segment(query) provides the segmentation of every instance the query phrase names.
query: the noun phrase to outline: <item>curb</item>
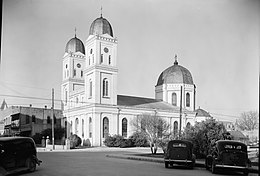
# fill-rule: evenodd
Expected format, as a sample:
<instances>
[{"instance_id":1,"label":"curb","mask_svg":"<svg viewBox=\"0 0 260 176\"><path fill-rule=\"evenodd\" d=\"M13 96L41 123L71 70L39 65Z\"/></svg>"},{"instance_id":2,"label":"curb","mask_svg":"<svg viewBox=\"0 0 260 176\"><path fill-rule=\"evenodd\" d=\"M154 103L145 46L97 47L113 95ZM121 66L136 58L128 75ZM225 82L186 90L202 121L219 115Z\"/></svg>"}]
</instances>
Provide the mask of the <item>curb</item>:
<instances>
[{"instance_id":1,"label":"curb","mask_svg":"<svg viewBox=\"0 0 260 176\"><path fill-rule=\"evenodd\" d=\"M125 159L134 160L145 161L149 162L164 163L164 160L162 159L153 158L145 157L128 156L126 155L108 155L110 154L106 155L106 157L112 158ZM195 167L200 167L205 168L205 164L200 162L196 162L195 165ZM249 172L252 173L258 173L258 169L254 168L250 167L252 168L249 168Z\"/></svg>"}]
</instances>

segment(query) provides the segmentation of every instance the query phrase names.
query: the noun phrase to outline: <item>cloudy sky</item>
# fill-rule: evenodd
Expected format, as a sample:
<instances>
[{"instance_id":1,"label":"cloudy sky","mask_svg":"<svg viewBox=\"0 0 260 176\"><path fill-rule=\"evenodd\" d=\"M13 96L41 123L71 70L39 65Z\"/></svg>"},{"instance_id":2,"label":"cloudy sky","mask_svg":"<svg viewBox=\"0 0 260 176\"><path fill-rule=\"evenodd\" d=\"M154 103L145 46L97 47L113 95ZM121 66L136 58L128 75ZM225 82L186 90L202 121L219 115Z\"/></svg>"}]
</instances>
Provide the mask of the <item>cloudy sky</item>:
<instances>
[{"instance_id":1,"label":"cloudy sky","mask_svg":"<svg viewBox=\"0 0 260 176\"><path fill-rule=\"evenodd\" d=\"M62 60L66 44L74 36L76 27L78 36L84 43L88 36L90 26L93 21L100 16L100 9L102 5L103 15L112 25L114 35L118 40L118 94L154 98L155 86L160 73L174 63L174 54L178 54L178 62L192 73L193 80L197 88L196 108L200 107L210 112L212 116L231 120L240 115L243 111L258 110L259 100L259 28L260 4L258 0L131 0L127 1L119 0L12 0L3 0L2 42L0 70L0 102L5 99L9 105L22 105L27 106L31 104L36 107L51 106L51 101L46 99L51 99L51 89L55 88L55 99L60 99L61 92L60 88L62 77ZM57 101L54 106L58 108L61 104ZM25 97L36 97L30 99Z\"/></svg>"}]
</instances>

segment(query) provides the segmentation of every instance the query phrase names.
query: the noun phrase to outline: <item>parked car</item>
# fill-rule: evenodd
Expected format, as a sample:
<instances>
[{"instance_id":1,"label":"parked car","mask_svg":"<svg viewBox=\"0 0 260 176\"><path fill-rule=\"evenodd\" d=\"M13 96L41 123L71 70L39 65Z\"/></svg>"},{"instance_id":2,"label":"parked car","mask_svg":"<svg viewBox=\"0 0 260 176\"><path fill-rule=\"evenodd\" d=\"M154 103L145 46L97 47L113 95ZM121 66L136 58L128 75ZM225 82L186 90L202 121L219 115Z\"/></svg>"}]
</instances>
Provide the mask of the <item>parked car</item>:
<instances>
[{"instance_id":1,"label":"parked car","mask_svg":"<svg viewBox=\"0 0 260 176\"><path fill-rule=\"evenodd\" d=\"M165 164L165 168L168 168L170 164L172 166L174 165L172 164L184 165L190 168L193 168L195 164L195 155L192 153L193 145L190 141L182 140L173 140L168 142L167 148L165 152L164 159Z\"/></svg>"},{"instance_id":2,"label":"parked car","mask_svg":"<svg viewBox=\"0 0 260 176\"><path fill-rule=\"evenodd\" d=\"M215 144L213 148L212 153L207 156L205 162L205 166L207 170L211 169L212 173L216 173L217 169L226 169L238 171L243 171L244 175L248 175L249 170L247 169L251 166L251 162L248 158L247 147L244 143L236 141L226 140L220 140L215 143Z\"/></svg>"},{"instance_id":3,"label":"parked car","mask_svg":"<svg viewBox=\"0 0 260 176\"><path fill-rule=\"evenodd\" d=\"M22 171L27 171L32 172L36 170L36 164L40 165L41 161L37 158L37 154L36 147L35 143L32 138L26 137L0 137L0 175L7 175L15 173Z\"/></svg>"}]
</instances>

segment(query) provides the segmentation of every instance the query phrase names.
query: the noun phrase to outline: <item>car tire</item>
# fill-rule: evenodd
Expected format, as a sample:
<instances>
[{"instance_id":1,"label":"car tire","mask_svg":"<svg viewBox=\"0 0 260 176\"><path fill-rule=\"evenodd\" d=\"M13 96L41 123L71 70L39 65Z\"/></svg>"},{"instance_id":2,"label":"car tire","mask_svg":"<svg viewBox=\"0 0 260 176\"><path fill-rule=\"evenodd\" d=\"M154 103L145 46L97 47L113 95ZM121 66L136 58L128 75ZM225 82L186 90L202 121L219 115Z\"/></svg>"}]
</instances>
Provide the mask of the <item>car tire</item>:
<instances>
[{"instance_id":1,"label":"car tire","mask_svg":"<svg viewBox=\"0 0 260 176\"><path fill-rule=\"evenodd\" d=\"M36 161L32 158L31 157L26 160L26 165L28 169L29 172L34 172L36 169Z\"/></svg>"},{"instance_id":2,"label":"car tire","mask_svg":"<svg viewBox=\"0 0 260 176\"><path fill-rule=\"evenodd\" d=\"M165 161L165 168L168 168L169 167L169 163Z\"/></svg>"},{"instance_id":3,"label":"car tire","mask_svg":"<svg viewBox=\"0 0 260 176\"><path fill-rule=\"evenodd\" d=\"M249 174L249 172L248 171L244 171L243 174L244 176L248 176Z\"/></svg>"},{"instance_id":4,"label":"car tire","mask_svg":"<svg viewBox=\"0 0 260 176\"><path fill-rule=\"evenodd\" d=\"M205 166L206 170L209 170L208 160L206 158L205 160Z\"/></svg>"},{"instance_id":5,"label":"car tire","mask_svg":"<svg viewBox=\"0 0 260 176\"><path fill-rule=\"evenodd\" d=\"M194 167L194 163L190 163L192 164L189 164L189 169L193 169Z\"/></svg>"},{"instance_id":6,"label":"car tire","mask_svg":"<svg viewBox=\"0 0 260 176\"><path fill-rule=\"evenodd\" d=\"M212 162L211 169L212 174L216 174L216 168L214 162Z\"/></svg>"}]
</instances>

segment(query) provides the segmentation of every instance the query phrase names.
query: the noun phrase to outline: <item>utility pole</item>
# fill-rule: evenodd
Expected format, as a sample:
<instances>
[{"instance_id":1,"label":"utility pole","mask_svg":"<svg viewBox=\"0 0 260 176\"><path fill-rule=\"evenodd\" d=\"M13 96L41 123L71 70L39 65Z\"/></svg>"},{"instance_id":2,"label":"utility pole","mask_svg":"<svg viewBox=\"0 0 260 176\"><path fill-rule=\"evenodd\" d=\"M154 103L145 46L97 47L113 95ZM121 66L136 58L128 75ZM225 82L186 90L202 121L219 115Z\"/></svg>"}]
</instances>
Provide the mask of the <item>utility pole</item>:
<instances>
[{"instance_id":1,"label":"utility pole","mask_svg":"<svg viewBox=\"0 0 260 176\"><path fill-rule=\"evenodd\" d=\"M54 88L52 88L52 107L51 111L52 117L52 141L53 151L55 149L54 140Z\"/></svg>"},{"instance_id":2,"label":"utility pole","mask_svg":"<svg viewBox=\"0 0 260 176\"><path fill-rule=\"evenodd\" d=\"M182 119L182 85L181 87L180 100L180 116L179 123L180 121L179 135L179 139L181 137L181 133Z\"/></svg>"}]
</instances>

